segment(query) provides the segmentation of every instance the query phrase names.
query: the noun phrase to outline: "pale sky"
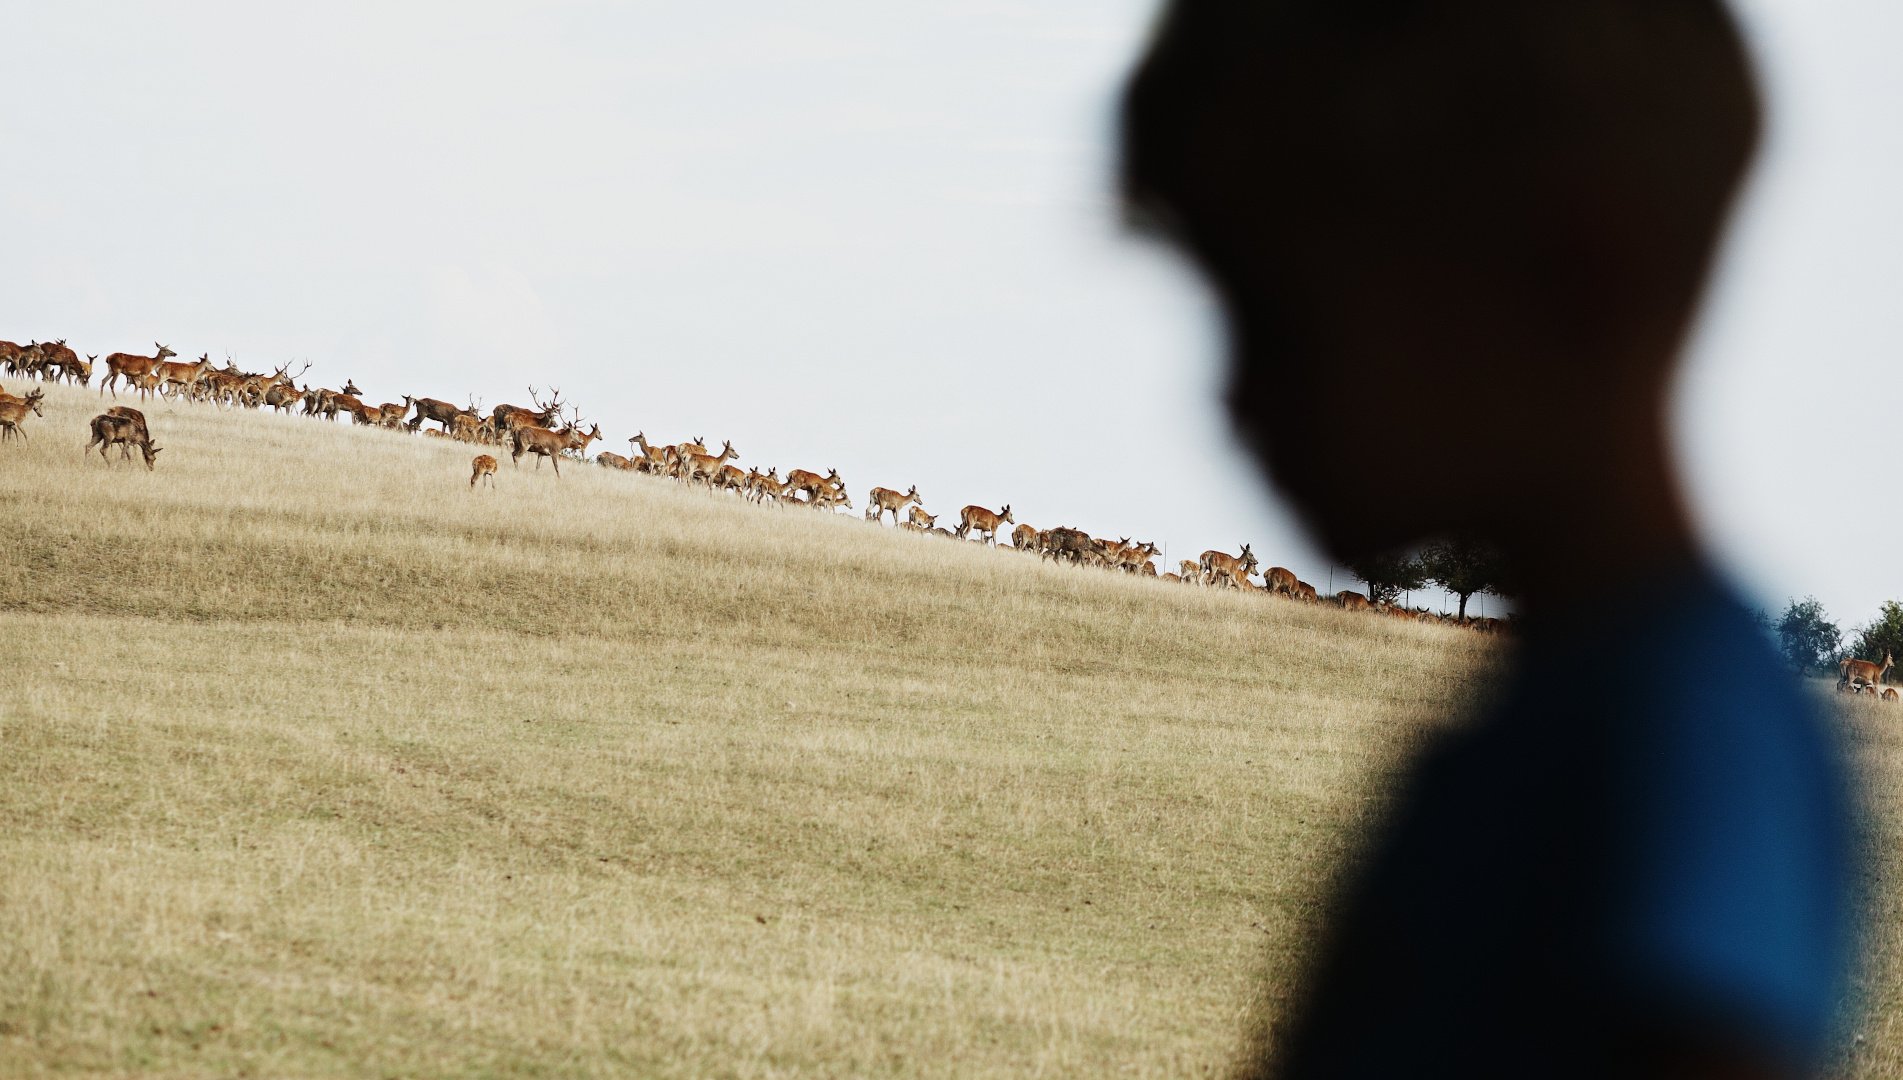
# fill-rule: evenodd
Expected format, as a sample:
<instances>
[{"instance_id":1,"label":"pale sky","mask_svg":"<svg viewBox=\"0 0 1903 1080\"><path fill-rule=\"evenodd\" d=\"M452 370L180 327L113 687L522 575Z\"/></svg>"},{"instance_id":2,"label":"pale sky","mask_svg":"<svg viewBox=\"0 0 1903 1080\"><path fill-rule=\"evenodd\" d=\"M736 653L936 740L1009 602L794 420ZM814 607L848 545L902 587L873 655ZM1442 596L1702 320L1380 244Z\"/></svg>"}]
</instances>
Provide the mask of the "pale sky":
<instances>
[{"instance_id":1,"label":"pale sky","mask_svg":"<svg viewBox=\"0 0 1903 1080\"><path fill-rule=\"evenodd\" d=\"M677 2L505 5L12 4L0 9L0 39L10 43L0 113L11 164L0 176L9 257L0 264L0 339L66 337L83 352L146 351L154 341L262 370L295 357L330 386L352 377L378 402L407 394L526 403L526 385L558 385L625 450L625 436L732 438L745 465L841 469L854 491L917 483L935 513L1010 502L1019 520L1166 543L1171 561L1251 540L1260 556L1326 588L1331 570L1236 454L1214 401L1217 340L1207 299L1170 259L1121 235L1110 189L1110 107L1154 5L1147 0L826 0L689 5ZM1891 59L1903 12L1892 0L1745 0L1775 108L1773 137L1684 388L1685 455L1710 534L1770 606L1813 592L1847 628L1903 592L1903 510L1891 502L1893 294L1902 282L1903 81Z\"/></svg>"}]
</instances>

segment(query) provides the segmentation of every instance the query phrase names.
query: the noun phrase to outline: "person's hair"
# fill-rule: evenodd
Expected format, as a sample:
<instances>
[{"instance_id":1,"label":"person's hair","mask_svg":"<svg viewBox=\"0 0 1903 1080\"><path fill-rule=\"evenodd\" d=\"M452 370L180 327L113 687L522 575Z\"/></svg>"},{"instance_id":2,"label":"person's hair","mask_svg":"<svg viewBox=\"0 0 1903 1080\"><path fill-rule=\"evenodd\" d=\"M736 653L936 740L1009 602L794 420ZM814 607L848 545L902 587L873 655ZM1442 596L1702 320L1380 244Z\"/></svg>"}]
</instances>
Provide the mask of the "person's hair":
<instances>
[{"instance_id":1,"label":"person's hair","mask_svg":"<svg viewBox=\"0 0 1903 1080\"><path fill-rule=\"evenodd\" d=\"M1121 187L1126 206L1139 226L1162 232L1209 263L1293 236L1353 252L1382 246L1483 260L1607 302L1627 301L1632 315L1683 315L1694 305L1730 205L1756 148L1761 112L1753 74L1737 28L1719 0L1172 0L1122 101ZM1643 242L1602 244L1605 229Z\"/></svg>"}]
</instances>

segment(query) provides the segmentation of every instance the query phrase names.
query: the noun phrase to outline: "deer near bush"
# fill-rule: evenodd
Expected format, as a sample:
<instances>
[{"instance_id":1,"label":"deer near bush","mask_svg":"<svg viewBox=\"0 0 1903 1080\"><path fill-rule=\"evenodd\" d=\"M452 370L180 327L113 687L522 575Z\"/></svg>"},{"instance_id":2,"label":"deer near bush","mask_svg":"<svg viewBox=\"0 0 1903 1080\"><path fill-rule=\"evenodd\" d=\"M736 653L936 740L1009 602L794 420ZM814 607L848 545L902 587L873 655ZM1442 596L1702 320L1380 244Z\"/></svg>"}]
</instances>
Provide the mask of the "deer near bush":
<instances>
[{"instance_id":1,"label":"deer near bush","mask_svg":"<svg viewBox=\"0 0 1903 1080\"><path fill-rule=\"evenodd\" d=\"M558 431L519 423L512 431L512 464L519 466L519 459L525 453L536 455L538 471L542 460L548 459L559 478L559 460L563 451L570 449L585 452L588 443L600 437L598 423L590 433L580 433L572 424Z\"/></svg>"}]
</instances>

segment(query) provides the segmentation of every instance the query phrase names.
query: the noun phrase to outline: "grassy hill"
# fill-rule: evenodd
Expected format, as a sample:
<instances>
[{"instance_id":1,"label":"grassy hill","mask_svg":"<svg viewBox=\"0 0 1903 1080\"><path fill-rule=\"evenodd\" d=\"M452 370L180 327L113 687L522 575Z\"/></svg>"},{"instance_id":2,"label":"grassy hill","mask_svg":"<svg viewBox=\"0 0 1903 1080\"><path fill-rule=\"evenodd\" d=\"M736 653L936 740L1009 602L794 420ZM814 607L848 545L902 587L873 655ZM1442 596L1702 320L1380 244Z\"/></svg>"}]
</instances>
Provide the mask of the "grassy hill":
<instances>
[{"instance_id":1,"label":"grassy hill","mask_svg":"<svg viewBox=\"0 0 1903 1080\"><path fill-rule=\"evenodd\" d=\"M161 404L147 410L164 451L156 473L80 457L94 394L56 388L26 441L0 445L0 635L8 671L0 706L0 1055L6 1075L1197 1075L1229 1064L1257 1006L1278 1000L1317 883L1374 804L1381 777L1428 722L1480 696L1493 645L1473 634L1105 574L797 510L775 511L633 475L503 465L495 493L467 489L469 447L293 418ZM1880 978L1861 1075L1895 1074L1900 997ZM1855 719L1865 762L1883 781L1903 773L1892 724Z\"/></svg>"}]
</instances>

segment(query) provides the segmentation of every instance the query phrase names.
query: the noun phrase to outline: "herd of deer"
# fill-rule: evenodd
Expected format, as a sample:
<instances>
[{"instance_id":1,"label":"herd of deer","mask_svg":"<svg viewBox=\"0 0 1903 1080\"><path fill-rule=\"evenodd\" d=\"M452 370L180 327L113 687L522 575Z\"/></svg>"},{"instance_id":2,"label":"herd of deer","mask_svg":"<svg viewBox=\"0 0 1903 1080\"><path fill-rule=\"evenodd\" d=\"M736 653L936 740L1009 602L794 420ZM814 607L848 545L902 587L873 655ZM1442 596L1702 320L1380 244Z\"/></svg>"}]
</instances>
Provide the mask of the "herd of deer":
<instances>
[{"instance_id":1,"label":"herd of deer","mask_svg":"<svg viewBox=\"0 0 1903 1080\"><path fill-rule=\"evenodd\" d=\"M311 365L292 373L289 363L267 374L241 371L232 361L214 367L207 353L190 363L171 362L177 353L156 341L153 356L120 353L82 358L62 340L24 344L0 341L0 369L9 374L89 386L97 365L104 364L99 393L117 395L121 387L141 398L213 403L219 407L264 408L331 421L347 414L354 424L419 432L433 437L508 448L513 463L526 454L548 460L558 478L565 454L586 460L587 448L602 435L598 423L582 431L582 419L554 388L546 400L530 386L533 408L503 403L485 413L476 398L463 407L437 398L403 396L402 401L367 405L352 379L336 390L296 383ZM1287 568L1269 566L1256 584L1257 558L1246 544L1237 555L1213 550L1160 575L1153 561L1160 549L1152 542L1108 541L1067 526L1041 530L1015 521L1010 504L996 511L975 504L962 508L956 528L940 528L914 486L904 492L877 486L869 491L864 513L869 522L883 522L888 513L899 530L996 544L1003 527L1015 524L1008 546L1047 559L1155 577L1181 584L1227 588L1428 622L1458 621L1432 612L1373 602L1355 591L1324 598ZM603 467L671 478L682 483L735 493L757 504L795 505L829 511L855 508L838 471L754 469L731 464L741 456L729 441L711 453L702 437L670 445L654 445L640 432L629 438L629 455L600 451L593 460ZM90 449L119 446L124 461L136 447L151 469L161 448L153 442L142 412L117 404L92 420ZM40 414L41 390L20 398L0 391L0 440L17 433L27 413ZM468 486L495 485L498 457L485 453L474 456ZM1502 620L1481 618L1463 624L1484 632L1504 631Z\"/></svg>"}]
</instances>

